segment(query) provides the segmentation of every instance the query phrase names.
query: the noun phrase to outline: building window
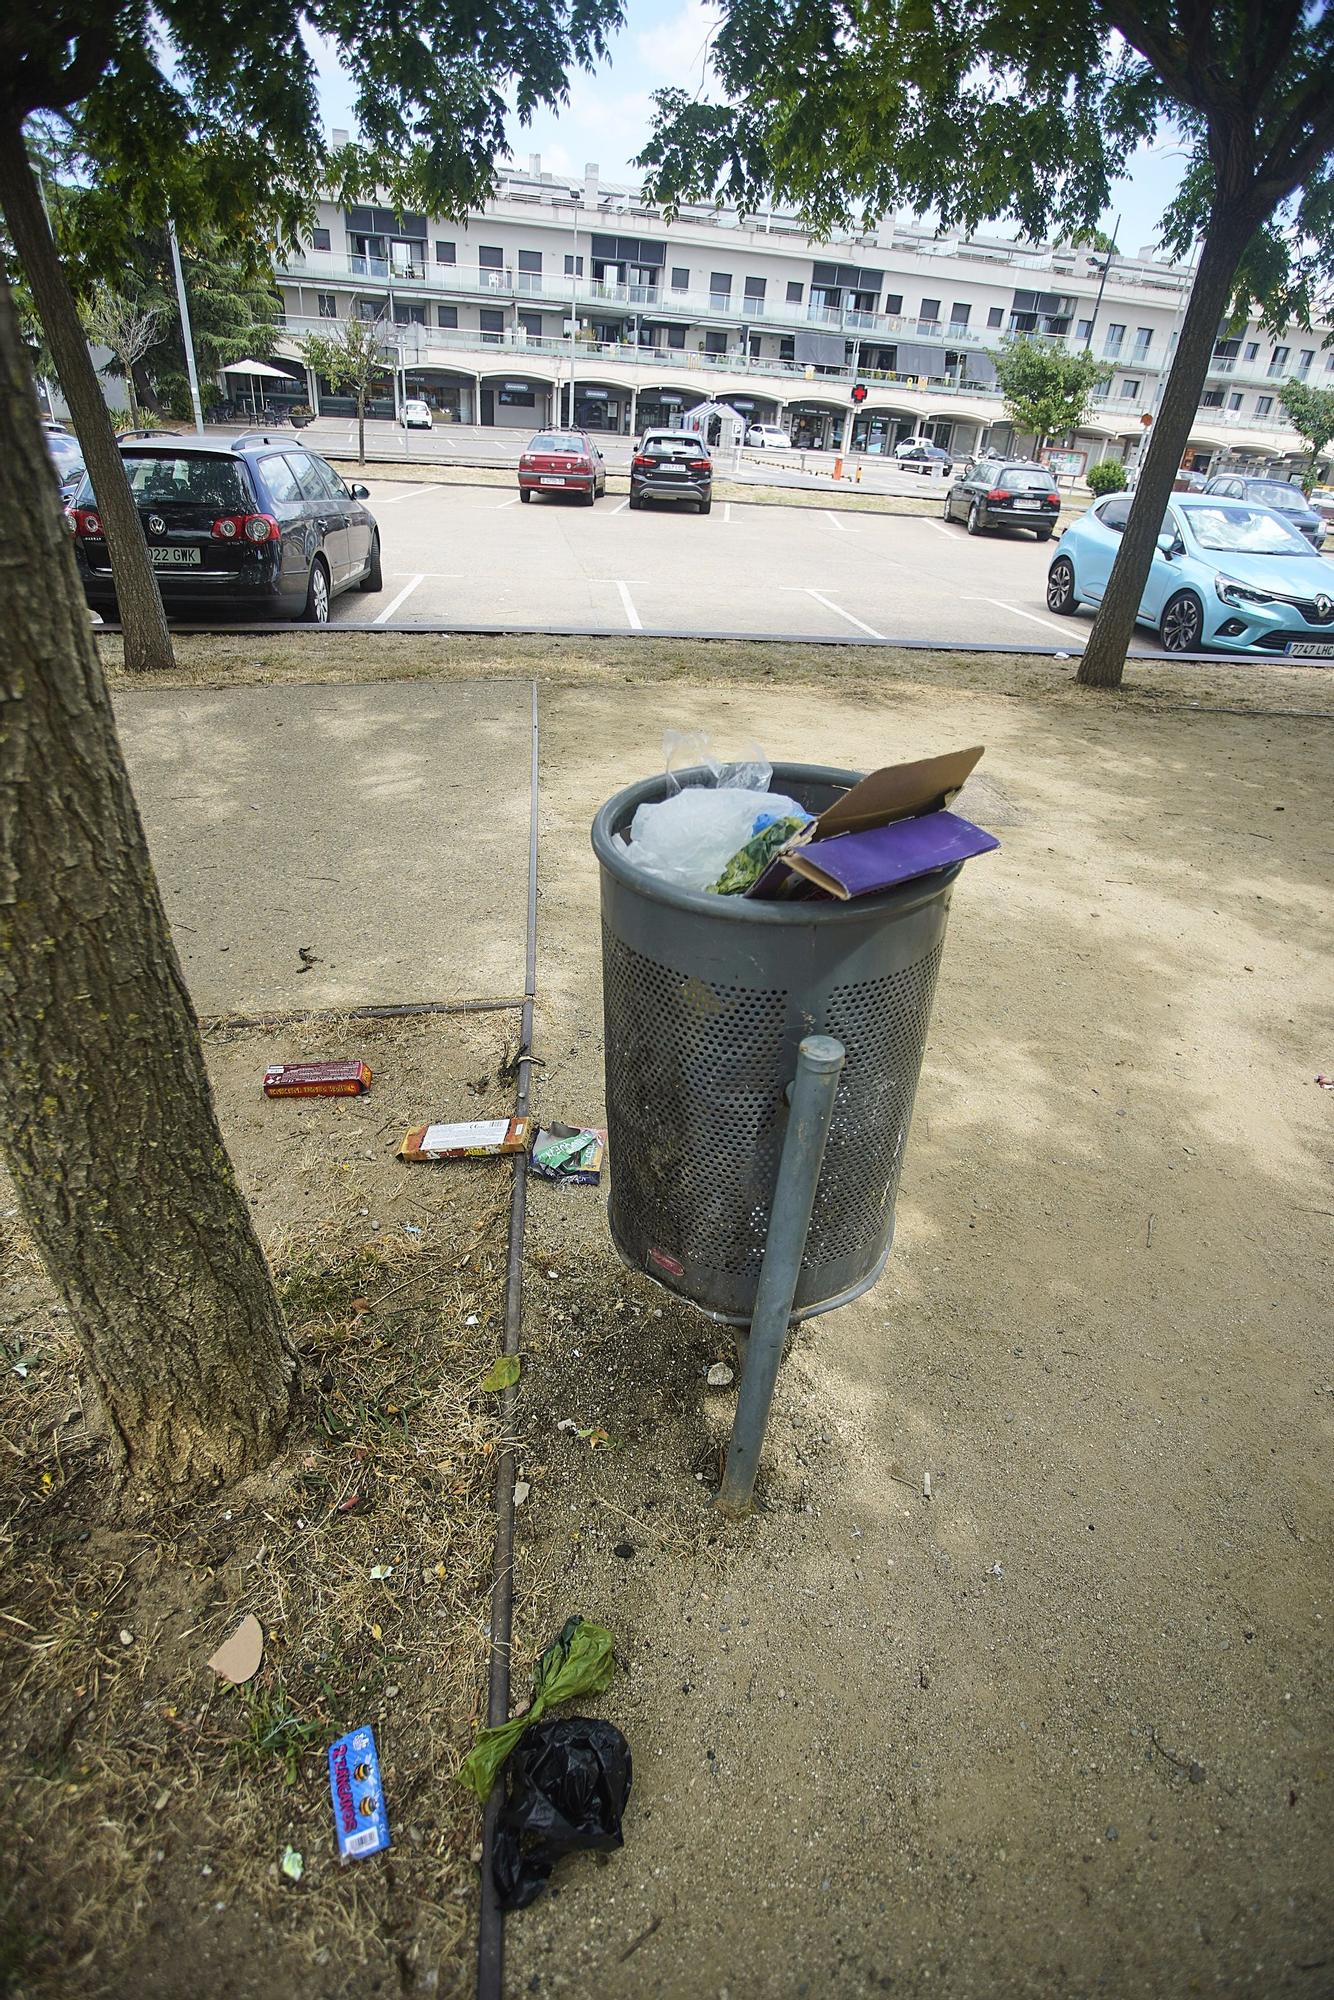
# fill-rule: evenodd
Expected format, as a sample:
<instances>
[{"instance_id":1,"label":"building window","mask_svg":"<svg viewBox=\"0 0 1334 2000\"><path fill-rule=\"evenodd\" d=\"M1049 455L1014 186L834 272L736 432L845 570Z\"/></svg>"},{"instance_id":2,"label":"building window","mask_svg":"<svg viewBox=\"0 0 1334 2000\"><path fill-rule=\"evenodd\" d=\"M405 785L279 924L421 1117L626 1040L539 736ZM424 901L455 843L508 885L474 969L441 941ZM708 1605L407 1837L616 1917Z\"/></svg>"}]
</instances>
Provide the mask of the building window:
<instances>
[{"instance_id":1,"label":"building window","mask_svg":"<svg viewBox=\"0 0 1334 2000\"><path fill-rule=\"evenodd\" d=\"M766 280L762 278L748 277L744 281L744 295L747 300L763 302L766 294Z\"/></svg>"},{"instance_id":2,"label":"building window","mask_svg":"<svg viewBox=\"0 0 1334 2000\"><path fill-rule=\"evenodd\" d=\"M1122 383L1120 392L1122 400L1138 400L1141 394L1142 384L1140 379L1134 378L1125 378Z\"/></svg>"},{"instance_id":3,"label":"building window","mask_svg":"<svg viewBox=\"0 0 1334 2000\"><path fill-rule=\"evenodd\" d=\"M1272 411L1274 399L1272 396L1265 395L1257 397L1256 408L1256 417L1262 419L1267 418Z\"/></svg>"},{"instance_id":4,"label":"building window","mask_svg":"<svg viewBox=\"0 0 1334 2000\"><path fill-rule=\"evenodd\" d=\"M425 307L417 305L405 305L395 303L393 316L395 324L405 326L410 324L425 325Z\"/></svg>"},{"instance_id":5,"label":"building window","mask_svg":"<svg viewBox=\"0 0 1334 2000\"><path fill-rule=\"evenodd\" d=\"M1206 390L1201 399L1201 408L1218 409L1222 407L1223 399L1223 391L1217 388Z\"/></svg>"},{"instance_id":6,"label":"building window","mask_svg":"<svg viewBox=\"0 0 1334 2000\"><path fill-rule=\"evenodd\" d=\"M322 291L318 296L318 311L321 318L334 320L337 316L337 306L336 295Z\"/></svg>"},{"instance_id":7,"label":"building window","mask_svg":"<svg viewBox=\"0 0 1334 2000\"><path fill-rule=\"evenodd\" d=\"M727 337L724 331L706 331L704 352L709 355L718 356L724 356L727 351Z\"/></svg>"},{"instance_id":8,"label":"building window","mask_svg":"<svg viewBox=\"0 0 1334 2000\"><path fill-rule=\"evenodd\" d=\"M1298 379L1306 380L1314 360L1314 350L1304 350L1300 352L1297 368Z\"/></svg>"},{"instance_id":9,"label":"building window","mask_svg":"<svg viewBox=\"0 0 1334 2000\"><path fill-rule=\"evenodd\" d=\"M779 360L785 362L795 362L795 336L780 337L779 346Z\"/></svg>"},{"instance_id":10,"label":"building window","mask_svg":"<svg viewBox=\"0 0 1334 2000\"><path fill-rule=\"evenodd\" d=\"M678 291L685 291L689 289L690 273L688 267L673 267L671 271L671 289Z\"/></svg>"},{"instance_id":11,"label":"building window","mask_svg":"<svg viewBox=\"0 0 1334 2000\"><path fill-rule=\"evenodd\" d=\"M672 326L667 329L667 345L669 349L683 350L685 346L686 334L686 328L682 326Z\"/></svg>"},{"instance_id":12,"label":"building window","mask_svg":"<svg viewBox=\"0 0 1334 2000\"><path fill-rule=\"evenodd\" d=\"M941 301L937 299L922 299L919 314L919 321L929 323L939 322Z\"/></svg>"},{"instance_id":13,"label":"building window","mask_svg":"<svg viewBox=\"0 0 1334 2000\"><path fill-rule=\"evenodd\" d=\"M312 246L317 251L329 251L331 247L331 234L329 228L315 227L312 232Z\"/></svg>"},{"instance_id":14,"label":"building window","mask_svg":"<svg viewBox=\"0 0 1334 2000\"><path fill-rule=\"evenodd\" d=\"M1077 332L1077 338L1081 341L1087 342L1091 339L1093 331L1093 322L1090 318L1078 321ZM989 316L989 325L999 325L1000 321L998 313L995 317Z\"/></svg>"},{"instance_id":15,"label":"building window","mask_svg":"<svg viewBox=\"0 0 1334 2000\"><path fill-rule=\"evenodd\" d=\"M1228 401L1227 406L1230 411L1237 412L1241 411L1243 399L1240 392L1231 392L1228 397Z\"/></svg>"},{"instance_id":16,"label":"building window","mask_svg":"<svg viewBox=\"0 0 1334 2000\"><path fill-rule=\"evenodd\" d=\"M710 278L710 293L712 297L721 298L730 298L732 280L730 274L712 272Z\"/></svg>"},{"instance_id":17,"label":"building window","mask_svg":"<svg viewBox=\"0 0 1334 2000\"><path fill-rule=\"evenodd\" d=\"M999 307L993 307L988 309L987 325L989 329L1000 329L1003 323L1003 309Z\"/></svg>"},{"instance_id":18,"label":"building window","mask_svg":"<svg viewBox=\"0 0 1334 2000\"><path fill-rule=\"evenodd\" d=\"M788 281L786 287L786 302L790 304L799 304L803 302L804 288L803 282L798 281Z\"/></svg>"},{"instance_id":19,"label":"building window","mask_svg":"<svg viewBox=\"0 0 1334 2000\"><path fill-rule=\"evenodd\" d=\"M542 251L520 249L518 253L517 265L518 271L541 275L543 266Z\"/></svg>"},{"instance_id":20,"label":"building window","mask_svg":"<svg viewBox=\"0 0 1334 2000\"><path fill-rule=\"evenodd\" d=\"M451 305L440 304L437 308L438 326L443 329L457 329L459 323L458 318L458 307Z\"/></svg>"},{"instance_id":21,"label":"building window","mask_svg":"<svg viewBox=\"0 0 1334 2000\"><path fill-rule=\"evenodd\" d=\"M1258 357L1259 346L1258 342L1252 341L1246 344L1244 355L1245 362L1254 363Z\"/></svg>"},{"instance_id":22,"label":"building window","mask_svg":"<svg viewBox=\"0 0 1334 2000\"><path fill-rule=\"evenodd\" d=\"M356 302L356 312L359 319L369 322L374 322L384 317L385 311L385 303L381 301L359 298Z\"/></svg>"},{"instance_id":23,"label":"building window","mask_svg":"<svg viewBox=\"0 0 1334 2000\"><path fill-rule=\"evenodd\" d=\"M951 328L963 329L968 327L970 318L970 307L968 303L955 301L951 306L950 323Z\"/></svg>"},{"instance_id":24,"label":"building window","mask_svg":"<svg viewBox=\"0 0 1334 2000\"><path fill-rule=\"evenodd\" d=\"M452 266L456 263L456 244L452 242L435 239L435 261L437 265Z\"/></svg>"},{"instance_id":25,"label":"building window","mask_svg":"<svg viewBox=\"0 0 1334 2000\"><path fill-rule=\"evenodd\" d=\"M1273 350L1267 373L1271 376L1279 375L1287 366L1291 350L1286 346L1276 345Z\"/></svg>"},{"instance_id":26,"label":"building window","mask_svg":"<svg viewBox=\"0 0 1334 2000\"><path fill-rule=\"evenodd\" d=\"M564 275L572 277L582 277L584 273L584 260L582 255L576 256L567 252L564 257Z\"/></svg>"},{"instance_id":27,"label":"building window","mask_svg":"<svg viewBox=\"0 0 1334 2000\"><path fill-rule=\"evenodd\" d=\"M884 306L885 313L890 316L896 316L901 315L903 302L901 294L886 294ZM999 315L994 323L999 324Z\"/></svg>"},{"instance_id":28,"label":"building window","mask_svg":"<svg viewBox=\"0 0 1334 2000\"><path fill-rule=\"evenodd\" d=\"M543 324L541 315L537 313L520 313L518 317L520 327L529 338L542 338Z\"/></svg>"},{"instance_id":29,"label":"building window","mask_svg":"<svg viewBox=\"0 0 1334 2000\"><path fill-rule=\"evenodd\" d=\"M1138 327L1136 333L1133 358L1139 361L1145 361L1149 355L1152 339L1152 328Z\"/></svg>"},{"instance_id":30,"label":"building window","mask_svg":"<svg viewBox=\"0 0 1334 2000\"><path fill-rule=\"evenodd\" d=\"M502 269L504 262L503 250L498 247L481 246L478 251L478 264L483 269Z\"/></svg>"},{"instance_id":31,"label":"building window","mask_svg":"<svg viewBox=\"0 0 1334 2000\"><path fill-rule=\"evenodd\" d=\"M484 340L491 344L498 342L504 332L504 313L498 309L480 309L480 327Z\"/></svg>"},{"instance_id":32,"label":"building window","mask_svg":"<svg viewBox=\"0 0 1334 2000\"><path fill-rule=\"evenodd\" d=\"M1111 323L1108 328L1104 350L1105 355L1111 357L1119 355L1122 349L1127 328L1124 324Z\"/></svg>"},{"instance_id":33,"label":"building window","mask_svg":"<svg viewBox=\"0 0 1334 2000\"><path fill-rule=\"evenodd\" d=\"M748 343L750 359L757 360L761 358L762 344L762 337L757 334L750 334Z\"/></svg>"}]
</instances>

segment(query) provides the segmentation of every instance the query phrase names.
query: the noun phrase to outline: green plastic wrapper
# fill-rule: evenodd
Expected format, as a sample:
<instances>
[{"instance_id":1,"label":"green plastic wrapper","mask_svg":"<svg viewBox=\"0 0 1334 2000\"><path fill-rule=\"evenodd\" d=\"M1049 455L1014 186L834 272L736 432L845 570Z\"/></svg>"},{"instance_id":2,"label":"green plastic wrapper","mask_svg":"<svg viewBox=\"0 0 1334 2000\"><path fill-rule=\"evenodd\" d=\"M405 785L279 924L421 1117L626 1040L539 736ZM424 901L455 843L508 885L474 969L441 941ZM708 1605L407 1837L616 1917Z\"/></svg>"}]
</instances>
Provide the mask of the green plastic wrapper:
<instances>
[{"instance_id":1,"label":"green plastic wrapper","mask_svg":"<svg viewBox=\"0 0 1334 2000\"><path fill-rule=\"evenodd\" d=\"M613 1638L608 1629L575 1615L568 1620L557 1638L535 1664L532 1702L527 1711L503 1724L481 1730L458 1775L485 1805L499 1770L525 1730L555 1704L605 1690L614 1673Z\"/></svg>"},{"instance_id":2,"label":"green plastic wrapper","mask_svg":"<svg viewBox=\"0 0 1334 2000\"><path fill-rule=\"evenodd\" d=\"M774 858L789 841L809 823L809 815L801 817L790 815L775 820L752 836L729 860L716 882L711 885L707 893L722 895L738 895L744 893L764 872Z\"/></svg>"}]
</instances>

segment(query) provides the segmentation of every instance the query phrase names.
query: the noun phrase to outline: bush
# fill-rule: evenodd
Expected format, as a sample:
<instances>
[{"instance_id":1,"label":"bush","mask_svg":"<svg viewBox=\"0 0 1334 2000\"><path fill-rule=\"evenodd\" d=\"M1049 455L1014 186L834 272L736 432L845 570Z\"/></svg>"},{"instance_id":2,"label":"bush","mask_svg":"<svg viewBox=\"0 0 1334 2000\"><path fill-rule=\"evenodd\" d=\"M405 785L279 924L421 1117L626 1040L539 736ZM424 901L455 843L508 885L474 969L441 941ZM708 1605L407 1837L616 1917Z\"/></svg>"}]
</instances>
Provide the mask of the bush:
<instances>
[{"instance_id":1,"label":"bush","mask_svg":"<svg viewBox=\"0 0 1334 2000\"><path fill-rule=\"evenodd\" d=\"M1085 477L1088 487L1096 497L1124 490L1127 484L1125 468L1120 460L1106 459L1088 468Z\"/></svg>"}]
</instances>

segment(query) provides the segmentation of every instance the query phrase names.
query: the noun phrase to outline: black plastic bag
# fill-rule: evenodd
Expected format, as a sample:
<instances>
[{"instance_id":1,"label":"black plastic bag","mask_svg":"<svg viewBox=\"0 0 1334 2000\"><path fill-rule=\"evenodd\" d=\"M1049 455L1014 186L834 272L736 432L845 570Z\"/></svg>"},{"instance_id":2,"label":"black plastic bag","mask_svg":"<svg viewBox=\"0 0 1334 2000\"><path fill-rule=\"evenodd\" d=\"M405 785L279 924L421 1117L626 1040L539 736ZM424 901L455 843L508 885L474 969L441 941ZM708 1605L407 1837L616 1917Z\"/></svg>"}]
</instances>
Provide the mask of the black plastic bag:
<instances>
[{"instance_id":1,"label":"black plastic bag","mask_svg":"<svg viewBox=\"0 0 1334 2000\"><path fill-rule=\"evenodd\" d=\"M502 1910L524 1908L541 1894L558 1859L567 1852L583 1848L610 1850L622 1847L621 1821L632 1787L632 1761L629 1745L620 1731L609 1722L582 1716L542 1721L525 1732L504 1766L506 1797L497 1820L492 1863L493 1880Z\"/></svg>"}]
</instances>

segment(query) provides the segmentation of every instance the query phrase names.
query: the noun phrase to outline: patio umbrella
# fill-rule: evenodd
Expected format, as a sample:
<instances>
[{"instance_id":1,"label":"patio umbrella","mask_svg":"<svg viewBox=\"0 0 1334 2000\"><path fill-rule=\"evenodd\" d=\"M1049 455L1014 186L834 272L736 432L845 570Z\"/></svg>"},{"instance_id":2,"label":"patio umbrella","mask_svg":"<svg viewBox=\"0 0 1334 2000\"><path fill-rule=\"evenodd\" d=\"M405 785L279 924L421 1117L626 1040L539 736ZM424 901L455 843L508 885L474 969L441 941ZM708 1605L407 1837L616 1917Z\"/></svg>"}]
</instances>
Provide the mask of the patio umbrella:
<instances>
[{"instance_id":1,"label":"patio umbrella","mask_svg":"<svg viewBox=\"0 0 1334 2000\"><path fill-rule=\"evenodd\" d=\"M220 372L228 374L234 373L259 378L273 378L290 382L296 378L288 371L254 359L244 359L234 363L224 365ZM257 408L257 397L252 383L252 405Z\"/></svg>"}]
</instances>

